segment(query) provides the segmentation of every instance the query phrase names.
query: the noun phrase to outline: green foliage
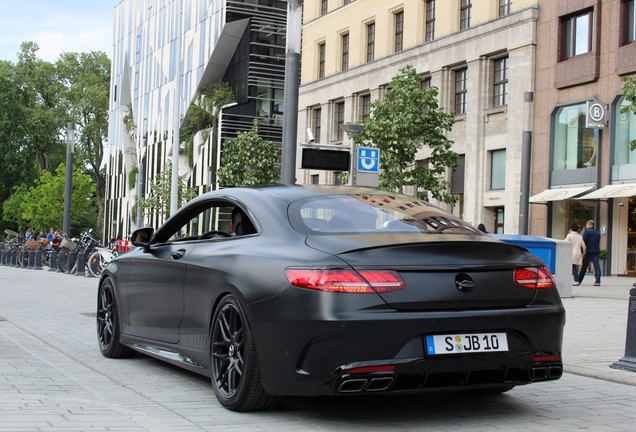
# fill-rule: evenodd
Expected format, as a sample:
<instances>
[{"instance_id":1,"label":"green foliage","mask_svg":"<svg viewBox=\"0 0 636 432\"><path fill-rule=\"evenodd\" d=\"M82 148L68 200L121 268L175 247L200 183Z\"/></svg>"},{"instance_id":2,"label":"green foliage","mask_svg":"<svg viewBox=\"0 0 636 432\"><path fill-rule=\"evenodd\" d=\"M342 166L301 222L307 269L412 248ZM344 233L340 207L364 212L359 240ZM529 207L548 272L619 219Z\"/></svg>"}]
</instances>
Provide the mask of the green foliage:
<instances>
[{"instance_id":1,"label":"green foliage","mask_svg":"<svg viewBox=\"0 0 636 432\"><path fill-rule=\"evenodd\" d=\"M139 172L138 168L139 167L135 166L134 167L133 166L128 174L128 188L132 190L135 186L137 181L137 176Z\"/></svg>"},{"instance_id":2,"label":"green foliage","mask_svg":"<svg viewBox=\"0 0 636 432\"><path fill-rule=\"evenodd\" d=\"M105 172L102 167L104 145L108 135L108 110L110 79L110 61L104 52L76 53L63 53L55 64L38 59L36 54L39 49L36 43L26 42L21 45L17 63L0 62L0 167L0 202L4 201L22 184L31 185L46 171L52 171L65 160L67 128L69 122L75 123L75 159L82 170L92 178L97 199L92 205L98 208L98 215L94 219L103 220L103 202L105 190ZM3 215L0 228L14 222Z\"/></svg>"},{"instance_id":3,"label":"green foliage","mask_svg":"<svg viewBox=\"0 0 636 432\"><path fill-rule=\"evenodd\" d=\"M21 231L30 226L47 233L49 227L61 227L63 223L64 211L64 198L66 175L65 165L60 164L54 173L45 170L30 188L23 184L18 186L10 198L6 200L3 206L5 219L15 224ZM78 167L74 167L72 175L71 220L71 235L76 235L85 230L96 228L95 186L90 176L81 173Z\"/></svg>"},{"instance_id":4,"label":"green foliage","mask_svg":"<svg viewBox=\"0 0 636 432\"><path fill-rule=\"evenodd\" d=\"M623 95L625 100L628 104L621 107L620 112L621 114L632 113L636 115L636 77L630 77L622 77L623 86L621 90L621 94ZM631 151L636 150L636 139L632 139L629 143L630 149Z\"/></svg>"},{"instance_id":5,"label":"green foliage","mask_svg":"<svg viewBox=\"0 0 636 432\"><path fill-rule=\"evenodd\" d=\"M258 121L254 120L251 131L238 133L236 138L225 143L222 150L221 167L218 171L219 182L223 187L278 183L280 178L280 147L270 141L266 141L258 135Z\"/></svg>"},{"instance_id":6,"label":"green foliage","mask_svg":"<svg viewBox=\"0 0 636 432\"><path fill-rule=\"evenodd\" d=\"M148 214L153 212L161 215L163 219L167 219L170 214L172 179L172 165L170 162L165 164L162 171L156 176L151 188L150 194L146 197L138 200L136 204L137 208L134 214L136 216L139 209ZM177 206L180 207L188 201L196 196L197 193L195 189L187 187L186 179L186 175L179 177Z\"/></svg>"},{"instance_id":7,"label":"green foliage","mask_svg":"<svg viewBox=\"0 0 636 432\"><path fill-rule=\"evenodd\" d=\"M180 132L181 139L185 142L185 148L187 160L190 167L194 167L194 138L197 132L216 128L218 124L218 116L222 106L232 102L234 99L229 83L223 82L200 91L194 103L190 105L185 117L185 124L181 127Z\"/></svg>"},{"instance_id":8,"label":"green foliage","mask_svg":"<svg viewBox=\"0 0 636 432\"><path fill-rule=\"evenodd\" d=\"M380 149L381 157L380 188L397 192L404 192L404 187L411 186L424 188L436 199L442 202L453 204L456 198L448 192L450 184L445 178L446 170L456 168L459 160L458 154L451 150L453 142L446 138L446 133L451 130L455 121L454 115L444 112L440 107L437 99L438 91L436 86L421 90L421 79L413 66L405 66L391 81L384 100L371 101L371 117L366 121L363 130L354 136L357 143L366 142ZM431 154L426 160L426 166L415 165L416 154L422 147L430 149Z\"/></svg>"}]
</instances>

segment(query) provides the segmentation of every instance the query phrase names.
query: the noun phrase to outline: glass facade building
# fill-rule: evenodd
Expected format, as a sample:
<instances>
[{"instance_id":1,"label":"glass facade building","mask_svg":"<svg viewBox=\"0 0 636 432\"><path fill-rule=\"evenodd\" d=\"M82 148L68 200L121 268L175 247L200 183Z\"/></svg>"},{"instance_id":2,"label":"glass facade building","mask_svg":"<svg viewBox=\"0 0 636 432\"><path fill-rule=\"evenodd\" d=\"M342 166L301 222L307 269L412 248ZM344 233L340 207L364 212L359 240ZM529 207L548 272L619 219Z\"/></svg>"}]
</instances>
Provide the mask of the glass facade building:
<instances>
[{"instance_id":1,"label":"glass facade building","mask_svg":"<svg viewBox=\"0 0 636 432\"><path fill-rule=\"evenodd\" d=\"M105 208L104 234L107 239L124 237L139 225L159 225L166 217L167 209L158 209L148 214L137 211L135 203L149 193L153 181L173 160L173 139L179 138L178 174L200 193L217 187L216 174L224 141L235 138L237 132L250 130L255 119L259 121L259 133L263 138L280 144L282 137L283 92L287 2L272 0L123 0L115 8L114 37L109 115L109 156L106 168L108 178ZM227 83L232 90L233 102L217 107L210 102L210 90L221 83Z\"/></svg>"}]
</instances>

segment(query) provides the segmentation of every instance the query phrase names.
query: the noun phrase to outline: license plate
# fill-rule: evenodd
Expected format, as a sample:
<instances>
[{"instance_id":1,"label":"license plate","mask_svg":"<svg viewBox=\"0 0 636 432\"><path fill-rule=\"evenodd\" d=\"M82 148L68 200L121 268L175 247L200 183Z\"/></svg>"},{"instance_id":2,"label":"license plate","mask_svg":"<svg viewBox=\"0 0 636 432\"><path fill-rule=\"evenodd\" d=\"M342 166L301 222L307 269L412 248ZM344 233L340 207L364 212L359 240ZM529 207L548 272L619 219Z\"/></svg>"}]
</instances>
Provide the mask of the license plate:
<instances>
[{"instance_id":1,"label":"license plate","mask_svg":"<svg viewBox=\"0 0 636 432\"><path fill-rule=\"evenodd\" d=\"M456 354L486 352L508 352L507 333L478 333L476 334L460 334L430 335L426 336L426 349L428 355L435 355Z\"/></svg>"}]
</instances>

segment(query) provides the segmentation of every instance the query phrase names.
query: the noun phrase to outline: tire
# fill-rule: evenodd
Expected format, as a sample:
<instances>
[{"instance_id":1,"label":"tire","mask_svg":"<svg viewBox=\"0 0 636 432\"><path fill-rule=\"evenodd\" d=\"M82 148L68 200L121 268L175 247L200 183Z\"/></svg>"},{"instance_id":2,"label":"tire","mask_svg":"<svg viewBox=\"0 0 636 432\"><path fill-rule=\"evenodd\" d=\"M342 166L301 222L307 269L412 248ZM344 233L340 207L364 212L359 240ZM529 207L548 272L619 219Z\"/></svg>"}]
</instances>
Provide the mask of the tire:
<instances>
[{"instance_id":1,"label":"tire","mask_svg":"<svg viewBox=\"0 0 636 432\"><path fill-rule=\"evenodd\" d=\"M214 392L221 405L232 411L252 411L273 408L281 398L268 395L263 388L260 379L260 368L252 334L245 315L236 297L227 294L220 302L215 311L212 322L210 344L210 365L211 379Z\"/></svg>"},{"instance_id":2,"label":"tire","mask_svg":"<svg viewBox=\"0 0 636 432\"><path fill-rule=\"evenodd\" d=\"M68 257L69 251L64 249L60 249L58 253L57 262L57 267L59 272L66 273L66 272L68 268Z\"/></svg>"},{"instance_id":3,"label":"tire","mask_svg":"<svg viewBox=\"0 0 636 432\"><path fill-rule=\"evenodd\" d=\"M103 255L98 251L94 251L90 256L87 262L87 267L91 275L98 277L100 276L106 264Z\"/></svg>"},{"instance_id":4,"label":"tire","mask_svg":"<svg viewBox=\"0 0 636 432\"><path fill-rule=\"evenodd\" d=\"M120 327L119 312L112 282L110 278L106 278L101 283L98 291L96 323L97 329L97 338L100 350L103 356L110 358L124 358L134 356L135 352L129 348L120 343Z\"/></svg>"}]
</instances>

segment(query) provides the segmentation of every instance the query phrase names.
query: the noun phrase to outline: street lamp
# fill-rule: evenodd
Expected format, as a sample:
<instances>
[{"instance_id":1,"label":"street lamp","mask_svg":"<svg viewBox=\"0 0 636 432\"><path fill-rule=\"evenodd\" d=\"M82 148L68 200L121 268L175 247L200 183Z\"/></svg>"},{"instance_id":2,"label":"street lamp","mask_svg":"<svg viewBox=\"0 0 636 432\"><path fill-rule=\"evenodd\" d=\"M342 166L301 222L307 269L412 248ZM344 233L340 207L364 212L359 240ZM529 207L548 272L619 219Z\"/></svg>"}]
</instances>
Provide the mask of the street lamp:
<instances>
[{"instance_id":1,"label":"street lamp","mask_svg":"<svg viewBox=\"0 0 636 432\"><path fill-rule=\"evenodd\" d=\"M70 235L70 221L71 207L72 185L72 177L74 158L74 135L75 125L73 122L69 122L67 126L67 142L66 165L65 190L64 199L63 231L65 234Z\"/></svg>"}]
</instances>

